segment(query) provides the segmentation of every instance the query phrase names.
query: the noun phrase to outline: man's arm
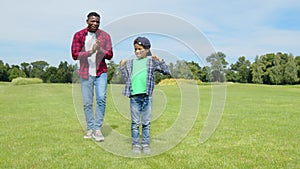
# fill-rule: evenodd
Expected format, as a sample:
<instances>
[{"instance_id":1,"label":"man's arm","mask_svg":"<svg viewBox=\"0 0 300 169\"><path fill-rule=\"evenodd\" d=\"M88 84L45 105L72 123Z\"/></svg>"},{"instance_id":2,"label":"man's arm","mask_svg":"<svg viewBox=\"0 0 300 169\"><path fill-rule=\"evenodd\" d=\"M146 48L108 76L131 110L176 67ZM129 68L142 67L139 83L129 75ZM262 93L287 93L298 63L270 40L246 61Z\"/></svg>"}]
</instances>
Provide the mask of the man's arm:
<instances>
[{"instance_id":1,"label":"man's arm","mask_svg":"<svg viewBox=\"0 0 300 169\"><path fill-rule=\"evenodd\" d=\"M83 58L85 58L90 56L94 53L97 51L94 49L89 51L85 51L83 50L84 46L81 44L85 44L83 43L82 43L80 38L80 34L78 31L74 36L72 42L71 50L72 54L73 61L74 60L79 60Z\"/></svg>"},{"instance_id":2,"label":"man's arm","mask_svg":"<svg viewBox=\"0 0 300 169\"><path fill-rule=\"evenodd\" d=\"M105 33L101 35L103 36L99 38L103 38L105 40L101 40L97 39L96 42L96 44L99 44L100 48L98 52L100 51L101 52L104 54L104 59L111 60L113 56L112 44L111 39L109 34ZM102 43L104 44L101 44Z\"/></svg>"}]
</instances>

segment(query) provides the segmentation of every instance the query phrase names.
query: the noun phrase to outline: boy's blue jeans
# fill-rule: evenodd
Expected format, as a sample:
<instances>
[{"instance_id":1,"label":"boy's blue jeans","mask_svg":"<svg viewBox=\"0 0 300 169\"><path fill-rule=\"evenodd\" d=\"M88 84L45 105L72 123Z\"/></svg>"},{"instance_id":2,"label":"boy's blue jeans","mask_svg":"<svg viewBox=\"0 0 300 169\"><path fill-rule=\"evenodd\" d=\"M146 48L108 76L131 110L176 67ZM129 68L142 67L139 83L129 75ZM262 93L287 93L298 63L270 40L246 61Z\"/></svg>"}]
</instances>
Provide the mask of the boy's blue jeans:
<instances>
[{"instance_id":1,"label":"boy's blue jeans","mask_svg":"<svg viewBox=\"0 0 300 169\"><path fill-rule=\"evenodd\" d=\"M103 123L105 110L106 106L106 98L107 78L107 73L100 73L102 74L98 77L94 76L89 76L89 78L87 79L82 79L81 77L81 87L83 99L83 104L86 121L87 126L87 130L96 130L100 129ZM94 92L95 90L96 98L96 111L94 116L93 105L93 100Z\"/></svg>"},{"instance_id":2,"label":"boy's blue jeans","mask_svg":"<svg viewBox=\"0 0 300 169\"><path fill-rule=\"evenodd\" d=\"M132 144L135 145L139 145L140 143L140 134L139 130L140 122L140 117L142 120L142 140L141 144L143 145L151 143L150 142L150 124L151 116L152 100L152 96L149 96L145 94L138 94L140 95L135 95L130 97L130 102L131 122L132 120L131 128Z\"/></svg>"}]
</instances>

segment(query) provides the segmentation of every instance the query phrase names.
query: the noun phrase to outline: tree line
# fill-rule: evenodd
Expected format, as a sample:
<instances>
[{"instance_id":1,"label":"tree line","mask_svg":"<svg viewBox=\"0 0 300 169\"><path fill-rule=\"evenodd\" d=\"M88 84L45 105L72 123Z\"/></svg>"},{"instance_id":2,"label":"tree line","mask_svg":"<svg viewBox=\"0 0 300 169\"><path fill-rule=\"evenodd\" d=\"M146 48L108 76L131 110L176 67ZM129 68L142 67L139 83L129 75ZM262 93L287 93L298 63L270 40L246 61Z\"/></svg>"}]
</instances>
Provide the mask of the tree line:
<instances>
[{"instance_id":1,"label":"tree line","mask_svg":"<svg viewBox=\"0 0 300 169\"><path fill-rule=\"evenodd\" d=\"M0 81L11 81L15 78L19 77L30 78L39 78L43 80L43 82L48 83L72 83L73 73L76 68L76 65L73 65L69 64L65 61L60 63L58 67L50 66L49 65L46 61L37 61L29 63L24 62L19 65L13 65L5 64L1 59L0 62Z\"/></svg>"},{"instance_id":2,"label":"tree line","mask_svg":"<svg viewBox=\"0 0 300 169\"><path fill-rule=\"evenodd\" d=\"M259 56L256 56L255 61L252 63L243 56L239 57L235 64L228 65L225 54L221 52L216 52L205 58L209 65L201 67L198 63L191 61L178 60L174 63L169 63L169 65L172 76L164 75L157 73L155 78L155 82L158 83L162 80L168 78L172 78L193 79L200 80L204 82L226 82L224 81L233 82L246 83L269 84L300 84L300 56L295 57L291 54L281 53L282 52L274 53L270 53ZM12 81L12 79L19 77L38 78L42 79L44 83L66 83L79 82L79 78L77 73L78 69L77 64L72 65L65 61L61 61L58 67L51 66L45 61L37 61L29 63L24 62L19 65L12 65L6 64L0 59L0 81ZM108 83L124 83L122 76L118 69L118 64L114 63L114 61L110 61L107 63L108 69Z\"/></svg>"}]
</instances>

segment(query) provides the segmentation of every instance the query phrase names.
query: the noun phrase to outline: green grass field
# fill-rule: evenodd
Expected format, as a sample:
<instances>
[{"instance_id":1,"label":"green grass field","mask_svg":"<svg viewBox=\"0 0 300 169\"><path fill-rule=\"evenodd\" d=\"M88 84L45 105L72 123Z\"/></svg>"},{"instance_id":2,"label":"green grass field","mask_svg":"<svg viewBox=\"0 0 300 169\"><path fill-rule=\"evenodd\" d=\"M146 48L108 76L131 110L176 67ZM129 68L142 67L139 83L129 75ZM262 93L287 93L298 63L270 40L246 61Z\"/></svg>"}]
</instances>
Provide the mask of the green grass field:
<instances>
[{"instance_id":1,"label":"green grass field","mask_svg":"<svg viewBox=\"0 0 300 169\"><path fill-rule=\"evenodd\" d=\"M199 144L199 138L210 108L211 98L211 87L207 85L199 86L200 101L199 112L191 129L178 145L167 151L151 157L131 158L107 151L104 147L93 141L83 139L84 131L82 119L80 116L79 103L73 104L72 84L48 84L14 85L7 83L0 83L0 168L129 168L220 168L300 168L300 86L276 86L245 84L227 84L225 109L218 127L211 137L205 143ZM166 132L171 125L176 122L177 113L180 103L180 93L176 86L156 86L157 94L161 96L165 102L155 102L154 96L154 111L163 113L157 114L153 113L155 119L151 125L151 133L154 137ZM103 144L118 147L109 141L111 131L115 131L124 136L130 136L130 122L127 117L127 110L114 105L113 91L120 90L123 86L108 86L107 108L105 117L104 134L107 139ZM126 139L127 144L122 145L120 152L130 151L130 140ZM167 106L159 110L161 104ZM127 102L120 101L126 106Z\"/></svg>"}]
</instances>

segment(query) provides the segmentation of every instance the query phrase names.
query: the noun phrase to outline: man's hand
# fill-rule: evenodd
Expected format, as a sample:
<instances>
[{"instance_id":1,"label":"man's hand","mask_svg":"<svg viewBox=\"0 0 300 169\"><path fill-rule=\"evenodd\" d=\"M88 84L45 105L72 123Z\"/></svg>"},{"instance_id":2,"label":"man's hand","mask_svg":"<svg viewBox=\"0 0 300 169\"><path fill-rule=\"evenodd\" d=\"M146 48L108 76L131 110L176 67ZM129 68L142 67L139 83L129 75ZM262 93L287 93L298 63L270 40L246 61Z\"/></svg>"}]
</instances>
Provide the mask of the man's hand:
<instances>
[{"instance_id":1,"label":"man's hand","mask_svg":"<svg viewBox=\"0 0 300 169\"><path fill-rule=\"evenodd\" d=\"M88 51L90 56L96 52L97 51L93 49Z\"/></svg>"},{"instance_id":2,"label":"man's hand","mask_svg":"<svg viewBox=\"0 0 300 169\"><path fill-rule=\"evenodd\" d=\"M98 51L100 48L100 42L97 38L96 41L94 45L93 46L92 50L94 51Z\"/></svg>"},{"instance_id":3,"label":"man's hand","mask_svg":"<svg viewBox=\"0 0 300 169\"><path fill-rule=\"evenodd\" d=\"M100 50L100 42L97 38L96 40L96 43L93 45L92 50L89 51L90 56L91 55Z\"/></svg>"},{"instance_id":4,"label":"man's hand","mask_svg":"<svg viewBox=\"0 0 300 169\"><path fill-rule=\"evenodd\" d=\"M95 42L96 46L96 49L99 50L100 48L100 40L98 39L96 39L96 44Z\"/></svg>"}]
</instances>

